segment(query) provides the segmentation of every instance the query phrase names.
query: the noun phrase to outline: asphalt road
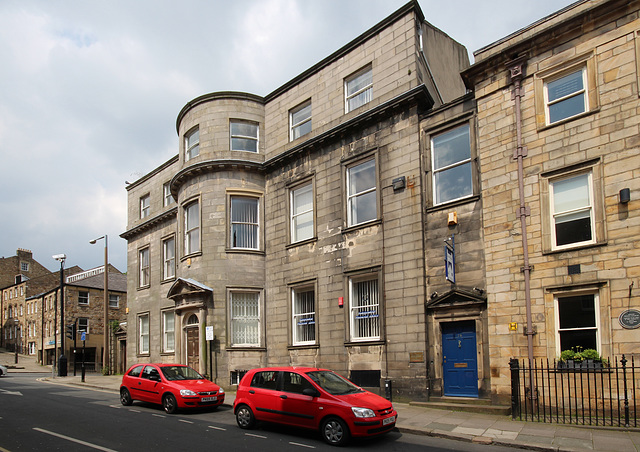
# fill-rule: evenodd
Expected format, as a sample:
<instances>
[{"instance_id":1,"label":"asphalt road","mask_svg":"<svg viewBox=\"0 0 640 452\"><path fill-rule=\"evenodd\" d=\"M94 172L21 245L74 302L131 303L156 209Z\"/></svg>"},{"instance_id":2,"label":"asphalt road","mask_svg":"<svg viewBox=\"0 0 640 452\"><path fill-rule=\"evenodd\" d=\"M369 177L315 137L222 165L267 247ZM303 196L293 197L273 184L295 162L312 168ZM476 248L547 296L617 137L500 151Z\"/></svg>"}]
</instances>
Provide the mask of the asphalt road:
<instances>
[{"instance_id":1,"label":"asphalt road","mask_svg":"<svg viewBox=\"0 0 640 452\"><path fill-rule=\"evenodd\" d=\"M325 444L316 432L263 424L255 430L248 431L237 428L231 408L223 406L216 411L198 411L182 412L176 415L166 415L161 407L138 402L127 408L120 404L117 393L56 385L36 380L46 375L14 373L0 378L0 452L57 450L70 451L153 451L200 450L233 451L249 450L256 451L301 451L313 449L336 452L336 448ZM352 441L347 450L354 451L465 451L480 452L513 449L480 445L430 437L392 432L379 438Z\"/></svg>"}]
</instances>

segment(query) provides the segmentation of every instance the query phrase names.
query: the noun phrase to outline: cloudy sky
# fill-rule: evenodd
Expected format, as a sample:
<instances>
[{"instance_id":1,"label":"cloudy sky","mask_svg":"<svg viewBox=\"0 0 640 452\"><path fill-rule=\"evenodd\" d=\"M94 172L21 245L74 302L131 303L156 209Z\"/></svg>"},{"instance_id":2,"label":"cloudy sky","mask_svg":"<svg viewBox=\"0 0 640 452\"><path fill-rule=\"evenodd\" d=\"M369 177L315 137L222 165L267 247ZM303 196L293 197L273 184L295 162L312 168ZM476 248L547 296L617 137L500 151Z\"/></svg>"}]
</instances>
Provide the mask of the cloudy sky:
<instances>
[{"instance_id":1,"label":"cloudy sky","mask_svg":"<svg viewBox=\"0 0 640 452\"><path fill-rule=\"evenodd\" d=\"M156 0L1 0L0 5L0 219L0 257L14 256L18 247L32 250L37 261L54 271L60 266L50 256L60 253L68 254L67 264L89 269L103 264L103 242L90 246L89 240L108 234L110 262L122 271L126 271L126 242L118 236L126 229L127 214L125 181L134 181L178 153L175 119L181 108L191 99L215 91L242 91L265 96L362 33L405 4L406 0ZM570 0L419 0L427 21L444 31L472 52L574 2Z\"/></svg>"}]
</instances>

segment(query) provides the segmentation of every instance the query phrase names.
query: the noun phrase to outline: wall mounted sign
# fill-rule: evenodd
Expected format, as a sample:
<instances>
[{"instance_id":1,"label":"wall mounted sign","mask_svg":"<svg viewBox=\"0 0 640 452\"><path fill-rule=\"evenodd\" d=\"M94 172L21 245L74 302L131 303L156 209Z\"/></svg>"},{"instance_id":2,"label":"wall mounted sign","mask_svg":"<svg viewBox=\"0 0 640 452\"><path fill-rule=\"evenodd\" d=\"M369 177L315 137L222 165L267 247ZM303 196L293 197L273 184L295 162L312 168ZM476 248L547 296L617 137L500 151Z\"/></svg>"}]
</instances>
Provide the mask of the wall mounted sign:
<instances>
[{"instance_id":1,"label":"wall mounted sign","mask_svg":"<svg viewBox=\"0 0 640 452\"><path fill-rule=\"evenodd\" d=\"M630 309L621 313L619 317L619 322L622 327L628 329L634 329L640 327L640 311L634 309Z\"/></svg>"},{"instance_id":2,"label":"wall mounted sign","mask_svg":"<svg viewBox=\"0 0 640 452\"><path fill-rule=\"evenodd\" d=\"M445 257L445 279L451 283L455 284L455 251L454 236L452 235L449 239L445 240L445 245L444 249Z\"/></svg>"}]
</instances>

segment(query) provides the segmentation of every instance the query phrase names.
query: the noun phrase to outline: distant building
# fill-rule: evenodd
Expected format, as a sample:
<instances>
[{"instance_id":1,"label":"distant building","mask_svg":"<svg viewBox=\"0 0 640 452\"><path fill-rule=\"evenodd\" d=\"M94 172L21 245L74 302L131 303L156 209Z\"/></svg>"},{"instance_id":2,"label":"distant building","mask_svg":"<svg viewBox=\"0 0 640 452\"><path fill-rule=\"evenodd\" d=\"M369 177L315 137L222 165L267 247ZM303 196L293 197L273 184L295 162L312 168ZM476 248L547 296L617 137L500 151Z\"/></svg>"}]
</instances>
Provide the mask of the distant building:
<instances>
[{"instance_id":1,"label":"distant building","mask_svg":"<svg viewBox=\"0 0 640 452\"><path fill-rule=\"evenodd\" d=\"M54 357L60 357L61 334L65 334L67 326L76 323L78 334L75 339L65 338L65 355L68 361L69 372L73 372L74 361L80 362L82 346L80 339L81 332L86 332L85 351L85 360L90 371L99 370L102 361L104 329L104 266L86 272L76 266L64 269L64 319L65 331L60 332L60 273L47 270L32 259L30 252L26 255L24 250L18 250L21 262L29 262L29 267L41 269L37 275L32 274L33 278L19 277L8 286L1 288L2 306L2 346L13 351L17 348L20 353L36 356L39 362L50 365L54 363ZM127 301L126 286L126 275L109 265L109 319L112 323L110 333L110 362L113 369L123 370L126 353L126 336L116 338L115 332L122 329L120 325L126 320ZM11 267L6 266L4 271L11 271Z\"/></svg>"}]
</instances>

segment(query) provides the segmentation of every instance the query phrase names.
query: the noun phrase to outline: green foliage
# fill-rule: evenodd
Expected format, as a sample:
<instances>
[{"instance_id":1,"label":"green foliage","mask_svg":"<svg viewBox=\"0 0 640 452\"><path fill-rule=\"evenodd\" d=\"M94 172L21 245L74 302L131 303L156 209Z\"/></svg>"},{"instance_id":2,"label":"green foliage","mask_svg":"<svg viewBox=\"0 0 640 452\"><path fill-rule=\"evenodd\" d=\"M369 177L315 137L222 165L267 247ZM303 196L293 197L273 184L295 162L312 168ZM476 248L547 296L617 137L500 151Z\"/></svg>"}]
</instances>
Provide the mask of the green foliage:
<instances>
[{"instance_id":1,"label":"green foliage","mask_svg":"<svg viewBox=\"0 0 640 452\"><path fill-rule=\"evenodd\" d=\"M607 364L606 360L603 360L601 356L597 350L593 349L586 349L582 350L580 346L572 349L562 351L559 358L559 362L565 362L571 360L577 363L579 363L585 360L592 360L595 362L601 362L606 365Z\"/></svg>"}]
</instances>

